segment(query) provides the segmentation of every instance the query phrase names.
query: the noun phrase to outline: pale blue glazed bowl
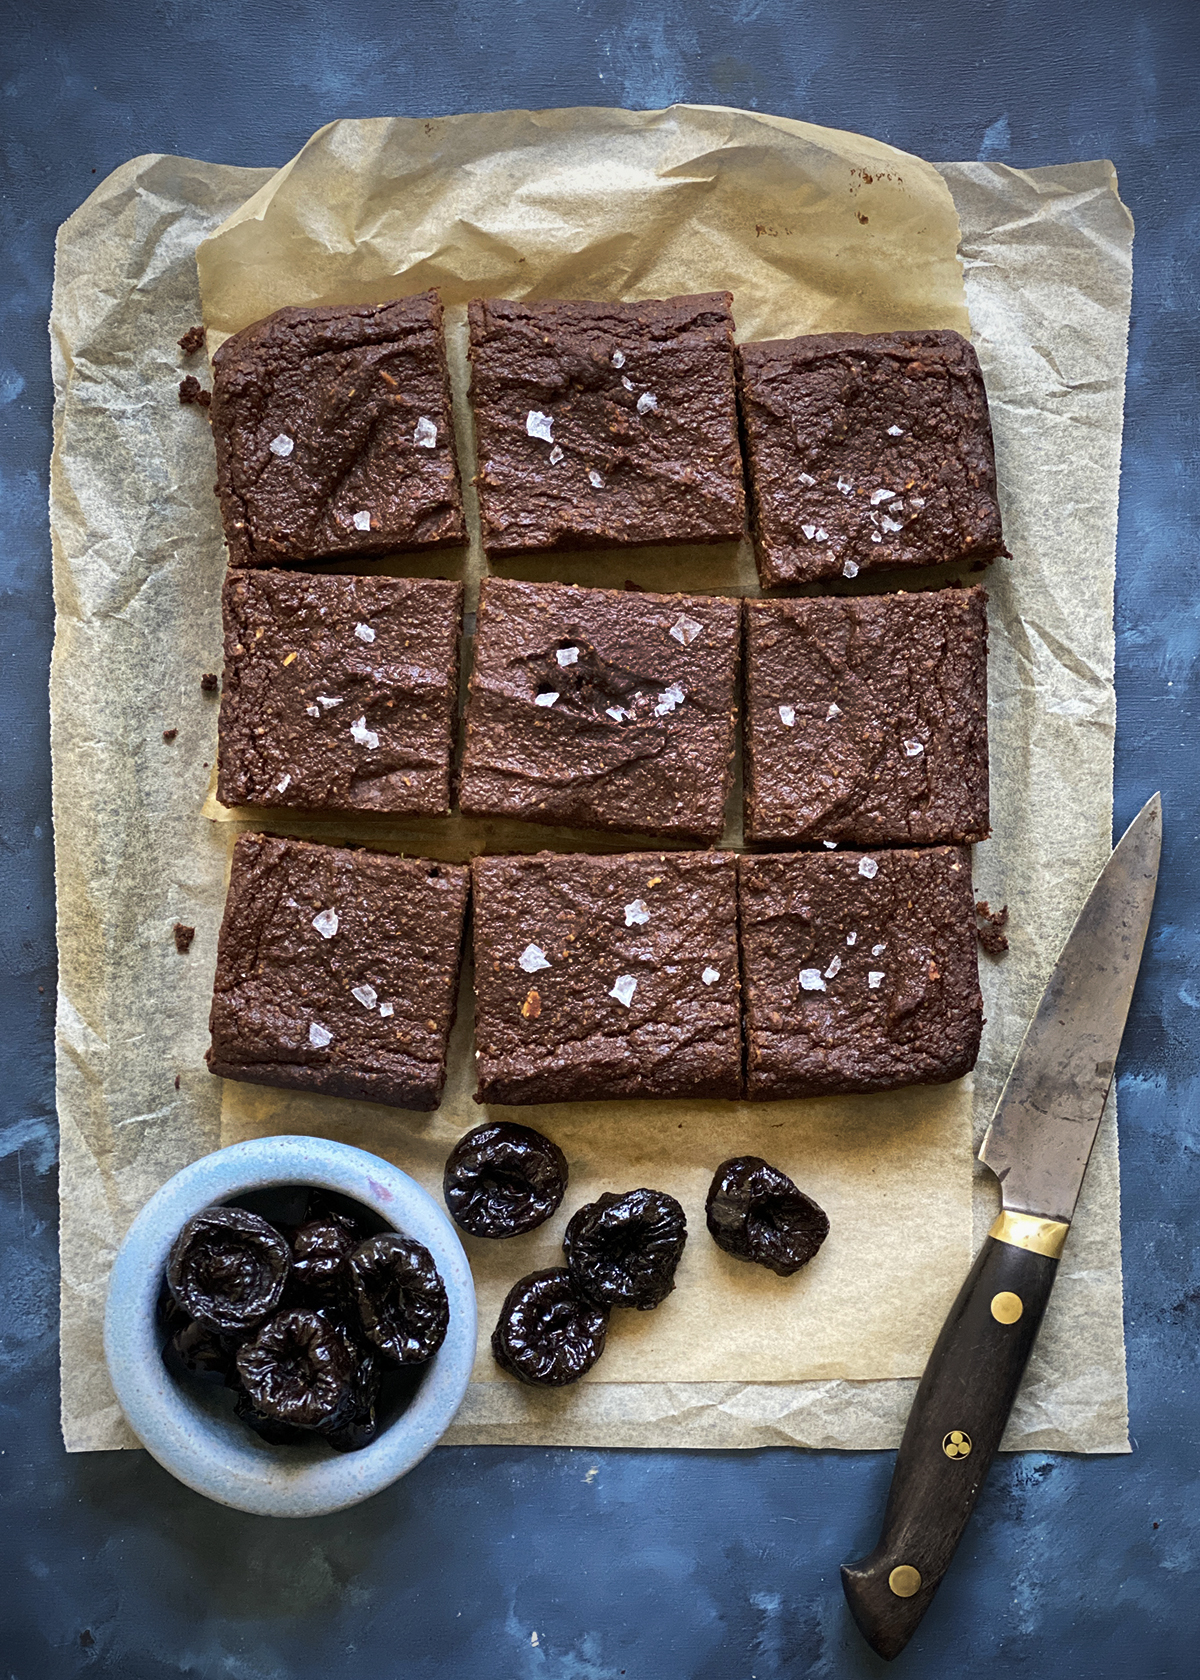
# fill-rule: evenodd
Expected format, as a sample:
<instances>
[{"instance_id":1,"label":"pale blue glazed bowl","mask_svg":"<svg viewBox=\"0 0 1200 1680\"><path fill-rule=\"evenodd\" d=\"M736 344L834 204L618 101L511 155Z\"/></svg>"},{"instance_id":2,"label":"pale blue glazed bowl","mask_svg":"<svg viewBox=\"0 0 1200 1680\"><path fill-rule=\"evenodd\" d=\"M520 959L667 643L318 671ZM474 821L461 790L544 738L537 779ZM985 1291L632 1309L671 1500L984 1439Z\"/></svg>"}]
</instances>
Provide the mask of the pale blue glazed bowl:
<instances>
[{"instance_id":1,"label":"pale blue glazed bowl","mask_svg":"<svg viewBox=\"0 0 1200 1680\"><path fill-rule=\"evenodd\" d=\"M427 1192L403 1172L366 1151L318 1138L284 1136L239 1143L200 1159L171 1178L140 1211L116 1257L109 1288L104 1334L106 1358L114 1390L131 1428L154 1458L184 1484L215 1501L251 1514L308 1518L352 1506L390 1485L421 1461L444 1433L464 1397L476 1349L476 1302L470 1266L450 1219ZM168 1253L184 1222L205 1207L265 1188L306 1184L353 1198L431 1251L446 1288L450 1310L448 1334L406 1409L366 1449L339 1455L320 1441L304 1446L273 1446L263 1441L230 1413L223 1391L175 1381L163 1363L156 1308Z\"/></svg>"}]
</instances>

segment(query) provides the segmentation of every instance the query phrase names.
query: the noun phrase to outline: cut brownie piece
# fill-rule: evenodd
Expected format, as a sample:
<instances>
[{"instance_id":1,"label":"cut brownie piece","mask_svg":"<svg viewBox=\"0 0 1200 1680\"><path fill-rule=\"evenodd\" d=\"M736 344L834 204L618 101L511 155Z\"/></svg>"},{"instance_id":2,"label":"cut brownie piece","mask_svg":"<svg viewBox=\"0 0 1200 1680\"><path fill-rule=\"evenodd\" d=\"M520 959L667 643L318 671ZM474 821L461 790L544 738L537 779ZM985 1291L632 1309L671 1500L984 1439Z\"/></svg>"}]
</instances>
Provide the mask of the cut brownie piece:
<instances>
[{"instance_id":1,"label":"cut brownie piece","mask_svg":"<svg viewBox=\"0 0 1200 1680\"><path fill-rule=\"evenodd\" d=\"M491 579L482 584L459 801L465 813L714 841L721 835L731 778L735 733L740 604L738 600L598 589Z\"/></svg>"},{"instance_id":2,"label":"cut brownie piece","mask_svg":"<svg viewBox=\"0 0 1200 1680\"><path fill-rule=\"evenodd\" d=\"M976 1062L982 1024L969 853L963 848L864 853L808 853L742 857L738 860L740 925L745 993L748 1095L755 1099L885 1090L916 1083L941 1083L963 1076Z\"/></svg>"},{"instance_id":3,"label":"cut brownie piece","mask_svg":"<svg viewBox=\"0 0 1200 1680\"><path fill-rule=\"evenodd\" d=\"M462 584L439 580L317 575L286 571L230 569L224 588L225 662L219 730L218 797L227 805L291 806L309 810L370 810L401 814L444 814L450 809L450 768L456 735Z\"/></svg>"},{"instance_id":4,"label":"cut brownie piece","mask_svg":"<svg viewBox=\"0 0 1200 1680\"><path fill-rule=\"evenodd\" d=\"M711 294L635 303L474 301L468 307L483 544L489 554L607 545L698 543L738 539L744 531L744 497L737 420L730 293Z\"/></svg>"},{"instance_id":5,"label":"cut brownie piece","mask_svg":"<svg viewBox=\"0 0 1200 1680\"><path fill-rule=\"evenodd\" d=\"M954 331L910 331L868 335L842 333L741 345L738 353L739 385L757 562L763 586L791 584L871 569L995 557L1003 552L989 409L979 362L970 343Z\"/></svg>"},{"instance_id":6,"label":"cut brownie piece","mask_svg":"<svg viewBox=\"0 0 1200 1680\"><path fill-rule=\"evenodd\" d=\"M976 842L988 836L987 655L986 593L974 588L870 597L746 601L745 836L748 842L831 840L864 847L884 842Z\"/></svg>"},{"instance_id":7,"label":"cut brownie piece","mask_svg":"<svg viewBox=\"0 0 1200 1680\"><path fill-rule=\"evenodd\" d=\"M542 853L524 857L480 857L473 860L477 1101L510 1104L615 1098L737 1097L742 1089L735 861L731 853L600 855Z\"/></svg>"},{"instance_id":8,"label":"cut brownie piece","mask_svg":"<svg viewBox=\"0 0 1200 1680\"><path fill-rule=\"evenodd\" d=\"M210 414L218 462L217 492L233 565L269 566L324 557L436 548L465 542L440 299L435 291L384 304L282 309L229 338L213 356L214 389Z\"/></svg>"},{"instance_id":9,"label":"cut brownie piece","mask_svg":"<svg viewBox=\"0 0 1200 1680\"><path fill-rule=\"evenodd\" d=\"M454 1018L469 874L465 867L259 835L243 835L235 845L229 891L219 940L208 1059L211 1072L229 1078L427 1110L437 1107L445 1079L447 1043Z\"/></svg>"}]
</instances>

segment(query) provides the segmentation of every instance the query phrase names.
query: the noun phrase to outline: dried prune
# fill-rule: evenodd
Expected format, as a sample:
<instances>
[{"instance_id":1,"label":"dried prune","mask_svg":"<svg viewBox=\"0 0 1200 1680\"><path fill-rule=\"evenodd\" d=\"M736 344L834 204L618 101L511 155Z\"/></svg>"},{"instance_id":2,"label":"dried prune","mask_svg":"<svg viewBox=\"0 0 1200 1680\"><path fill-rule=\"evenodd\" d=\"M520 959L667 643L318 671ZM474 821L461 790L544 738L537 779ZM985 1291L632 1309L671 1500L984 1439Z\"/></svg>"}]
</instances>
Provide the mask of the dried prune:
<instances>
[{"instance_id":1,"label":"dried prune","mask_svg":"<svg viewBox=\"0 0 1200 1680\"><path fill-rule=\"evenodd\" d=\"M349 1416L336 1427L322 1431L331 1447L340 1452L356 1451L370 1444L379 1432L378 1411L381 1383L380 1361L374 1352L352 1343L354 1360L353 1401Z\"/></svg>"},{"instance_id":2,"label":"dried prune","mask_svg":"<svg viewBox=\"0 0 1200 1680\"><path fill-rule=\"evenodd\" d=\"M568 1224L562 1245L576 1286L583 1293L609 1307L634 1307L645 1310L657 1307L674 1288L674 1275L686 1241L686 1218L682 1206L669 1194L643 1188L620 1195L605 1192L598 1200L579 1209Z\"/></svg>"},{"instance_id":3,"label":"dried prune","mask_svg":"<svg viewBox=\"0 0 1200 1680\"><path fill-rule=\"evenodd\" d=\"M346 1262L350 1254L362 1241L364 1233L360 1225L345 1215L335 1212L327 1212L300 1225L291 1234L292 1259L289 1296L314 1306L343 1304L349 1300L350 1278Z\"/></svg>"},{"instance_id":4,"label":"dried prune","mask_svg":"<svg viewBox=\"0 0 1200 1680\"><path fill-rule=\"evenodd\" d=\"M339 1428L351 1419L357 1397L355 1349L348 1334L318 1311L291 1309L278 1313L254 1337L240 1346L237 1356L237 1373L255 1411L275 1421L311 1430Z\"/></svg>"},{"instance_id":5,"label":"dried prune","mask_svg":"<svg viewBox=\"0 0 1200 1680\"><path fill-rule=\"evenodd\" d=\"M447 1159L443 1180L444 1200L456 1223L469 1234L482 1238L505 1238L533 1230L551 1217L562 1201L569 1171L563 1154L553 1142L535 1130L517 1123L499 1122L476 1127L461 1138Z\"/></svg>"},{"instance_id":6,"label":"dried prune","mask_svg":"<svg viewBox=\"0 0 1200 1680\"><path fill-rule=\"evenodd\" d=\"M607 1308L579 1294L570 1271L564 1267L535 1272L517 1282L505 1297L491 1341L494 1360L505 1370L526 1383L545 1386L563 1386L579 1379L594 1365L604 1351L609 1313Z\"/></svg>"},{"instance_id":7,"label":"dried prune","mask_svg":"<svg viewBox=\"0 0 1200 1680\"><path fill-rule=\"evenodd\" d=\"M257 1408L247 1392L243 1388L239 1391L235 1406L235 1415L264 1440L273 1445L294 1445L307 1443L313 1439L313 1432L281 1421L264 1413Z\"/></svg>"},{"instance_id":8,"label":"dried prune","mask_svg":"<svg viewBox=\"0 0 1200 1680\"><path fill-rule=\"evenodd\" d=\"M183 1310L206 1327L221 1334L245 1334L258 1327L276 1311L282 1299L291 1266L290 1248L282 1235L259 1216L236 1207L212 1206L187 1221L172 1247L167 1266L167 1279L172 1295Z\"/></svg>"},{"instance_id":9,"label":"dried prune","mask_svg":"<svg viewBox=\"0 0 1200 1680\"><path fill-rule=\"evenodd\" d=\"M164 1361L173 1374L186 1373L189 1377L205 1383L227 1384L235 1374L236 1346L232 1339L214 1333L198 1321L192 1320L170 1337L163 1349Z\"/></svg>"},{"instance_id":10,"label":"dried prune","mask_svg":"<svg viewBox=\"0 0 1200 1680\"><path fill-rule=\"evenodd\" d=\"M347 1262L361 1326L369 1342L398 1364L417 1364L431 1359L443 1342L449 1324L449 1307L445 1288L431 1253L420 1244L396 1233L384 1233L367 1240L352 1252Z\"/></svg>"},{"instance_id":11,"label":"dried prune","mask_svg":"<svg viewBox=\"0 0 1200 1680\"><path fill-rule=\"evenodd\" d=\"M816 1202L799 1190L789 1177L757 1156L745 1156L727 1160L717 1169L706 1202L707 1226L716 1244L732 1256L765 1266L781 1276L790 1276L814 1258L829 1232L829 1218Z\"/></svg>"}]
</instances>

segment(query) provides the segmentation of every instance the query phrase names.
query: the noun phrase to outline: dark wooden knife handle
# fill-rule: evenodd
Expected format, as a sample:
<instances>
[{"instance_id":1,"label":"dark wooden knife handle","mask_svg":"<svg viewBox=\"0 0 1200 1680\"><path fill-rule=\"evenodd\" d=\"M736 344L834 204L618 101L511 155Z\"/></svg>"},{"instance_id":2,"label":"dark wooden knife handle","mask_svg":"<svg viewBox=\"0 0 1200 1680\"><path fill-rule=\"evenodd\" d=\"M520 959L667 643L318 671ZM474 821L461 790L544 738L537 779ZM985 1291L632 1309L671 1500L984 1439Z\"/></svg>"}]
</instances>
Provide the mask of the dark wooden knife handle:
<instances>
[{"instance_id":1,"label":"dark wooden knife handle","mask_svg":"<svg viewBox=\"0 0 1200 1680\"><path fill-rule=\"evenodd\" d=\"M929 1357L899 1449L879 1544L865 1559L841 1567L843 1586L853 1616L868 1643L885 1659L895 1657L915 1631L949 1565L997 1450L1057 1273L1057 1259L988 1236Z\"/></svg>"}]
</instances>

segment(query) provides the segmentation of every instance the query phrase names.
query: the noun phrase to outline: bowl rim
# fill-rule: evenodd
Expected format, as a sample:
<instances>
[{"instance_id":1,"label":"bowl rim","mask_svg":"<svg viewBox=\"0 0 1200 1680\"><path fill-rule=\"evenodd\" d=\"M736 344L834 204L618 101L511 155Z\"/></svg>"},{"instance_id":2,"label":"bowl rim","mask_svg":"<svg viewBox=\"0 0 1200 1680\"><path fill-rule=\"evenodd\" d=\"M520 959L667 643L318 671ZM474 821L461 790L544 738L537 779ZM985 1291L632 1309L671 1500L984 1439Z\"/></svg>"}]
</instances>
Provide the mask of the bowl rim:
<instances>
[{"instance_id":1,"label":"bowl rim","mask_svg":"<svg viewBox=\"0 0 1200 1680\"><path fill-rule=\"evenodd\" d=\"M475 1356L477 1317L474 1284L466 1254L450 1219L422 1186L400 1169L364 1150L323 1138L285 1135L235 1143L189 1163L152 1195L134 1219L114 1259L105 1310L104 1349L113 1390L130 1427L157 1462L188 1487L217 1502L251 1514L296 1517L315 1516L351 1507L393 1483L425 1457L448 1427L465 1394ZM407 1409L365 1449L334 1456L317 1444L312 1449L273 1447L239 1424L236 1434L170 1375L162 1359L156 1306L169 1251L183 1224L203 1208L253 1191L288 1185L309 1185L352 1197L431 1251L446 1287L451 1312L447 1335Z\"/></svg>"}]
</instances>

